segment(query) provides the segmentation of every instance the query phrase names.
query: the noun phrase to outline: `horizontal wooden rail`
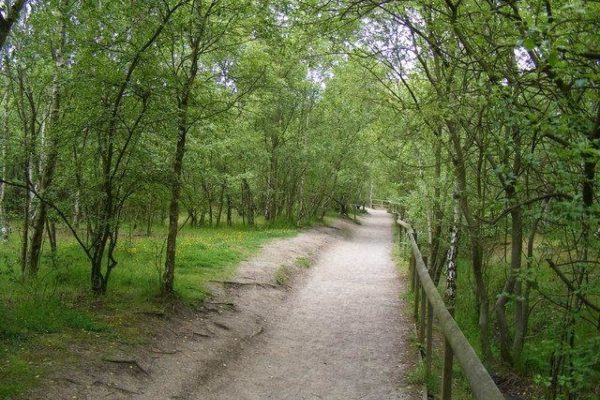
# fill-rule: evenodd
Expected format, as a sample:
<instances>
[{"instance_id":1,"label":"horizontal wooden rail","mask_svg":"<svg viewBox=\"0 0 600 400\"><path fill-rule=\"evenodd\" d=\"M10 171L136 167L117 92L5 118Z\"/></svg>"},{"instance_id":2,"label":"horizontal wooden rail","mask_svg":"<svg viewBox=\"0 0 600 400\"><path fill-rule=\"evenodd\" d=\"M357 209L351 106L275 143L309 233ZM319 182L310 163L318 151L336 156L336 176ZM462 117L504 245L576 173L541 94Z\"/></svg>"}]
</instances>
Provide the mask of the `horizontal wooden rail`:
<instances>
[{"instance_id":1,"label":"horizontal wooden rail","mask_svg":"<svg viewBox=\"0 0 600 400\"><path fill-rule=\"evenodd\" d=\"M396 222L405 229L411 245L414 259L414 268L422 288L422 292L429 303L429 308L437 320L441 331L449 344L460 364L466 376L470 386L477 400L505 400L503 396L472 347L447 309L445 304L430 276L425 262L415 239L415 233L411 225L397 217Z\"/></svg>"}]
</instances>

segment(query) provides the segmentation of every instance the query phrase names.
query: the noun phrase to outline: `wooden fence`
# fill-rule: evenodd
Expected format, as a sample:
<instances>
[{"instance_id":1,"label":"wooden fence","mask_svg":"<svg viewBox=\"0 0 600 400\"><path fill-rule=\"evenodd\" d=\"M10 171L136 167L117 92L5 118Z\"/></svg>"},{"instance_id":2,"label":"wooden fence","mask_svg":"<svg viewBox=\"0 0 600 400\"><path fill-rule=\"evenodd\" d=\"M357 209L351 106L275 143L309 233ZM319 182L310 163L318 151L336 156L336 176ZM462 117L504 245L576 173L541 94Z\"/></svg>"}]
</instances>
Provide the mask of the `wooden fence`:
<instances>
[{"instance_id":1,"label":"wooden fence","mask_svg":"<svg viewBox=\"0 0 600 400\"><path fill-rule=\"evenodd\" d=\"M429 274L428 268L417 243L417 235L409 223L402 220L402 208L400 204L388 201L373 200L374 207L386 207L389 212L394 214L395 221L406 235L411 247L410 272L410 287L414 294L414 314L417 326L419 341L425 348L425 375L429 376L431 372L432 358L432 331L434 319L445 338L444 353L445 360L442 375L442 400L451 400L452 365L454 357L457 359L465 374L476 400L505 400L503 396L449 311Z\"/></svg>"}]
</instances>

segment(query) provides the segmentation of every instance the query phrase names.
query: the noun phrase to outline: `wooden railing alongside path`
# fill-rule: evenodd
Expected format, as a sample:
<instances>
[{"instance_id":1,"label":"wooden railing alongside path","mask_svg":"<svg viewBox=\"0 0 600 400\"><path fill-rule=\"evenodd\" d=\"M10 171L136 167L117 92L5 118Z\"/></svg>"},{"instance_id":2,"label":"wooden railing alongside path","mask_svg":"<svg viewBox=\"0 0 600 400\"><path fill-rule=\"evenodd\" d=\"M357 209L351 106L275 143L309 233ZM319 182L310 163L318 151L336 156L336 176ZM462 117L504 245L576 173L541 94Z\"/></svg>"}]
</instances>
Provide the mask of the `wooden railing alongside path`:
<instances>
[{"instance_id":1,"label":"wooden railing alongside path","mask_svg":"<svg viewBox=\"0 0 600 400\"><path fill-rule=\"evenodd\" d=\"M505 400L503 396L458 325L448 310L429 273L427 266L419 248L416 238L416 234L411 225L401 219L402 209L400 204L387 201L374 200L373 205L387 208L389 212L394 214L396 222L406 234L412 248L410 264L410 286L415 298L414 312L419 334L419 339L422 344L426 339L425 363L426 375L430 375L432 360L432 329L434 318L445 338L445 354L453 354L461 366L468 381L476 400ZM451 396L452 362L445 363L442 375L442 400L450 400Z\"/></svg>"}]
</instances>

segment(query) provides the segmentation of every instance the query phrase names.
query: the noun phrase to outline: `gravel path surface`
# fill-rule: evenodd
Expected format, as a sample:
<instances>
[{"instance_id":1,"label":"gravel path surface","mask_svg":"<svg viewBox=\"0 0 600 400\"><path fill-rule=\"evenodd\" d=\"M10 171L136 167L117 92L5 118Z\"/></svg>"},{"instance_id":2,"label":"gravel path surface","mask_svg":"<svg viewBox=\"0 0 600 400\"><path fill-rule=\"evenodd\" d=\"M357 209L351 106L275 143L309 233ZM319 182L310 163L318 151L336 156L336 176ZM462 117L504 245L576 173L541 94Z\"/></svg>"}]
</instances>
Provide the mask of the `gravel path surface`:
<instances>
[{"instance_id":1,"label":"gravel path surface","mask_svg":"<svg viewBox=\"0 0 600 400\"><path fill-rule=\"evenodd\" d=\"M392 246L392 218L384 211L371 210L370 215L362 219L362 224L351 228L350 235L337 241L320 254L300 289L293 293L265 324L264 331L240 351L236 357L221 365L218 371L200 379L179 398L204 400L313 399L375 400L394 399L418 399L419 390L406 384L405 373L415 363L416 354L409 342L412 326L407 317L406 303L398 296L404 289L391 256Z\"/></svg>"}]
</instances>

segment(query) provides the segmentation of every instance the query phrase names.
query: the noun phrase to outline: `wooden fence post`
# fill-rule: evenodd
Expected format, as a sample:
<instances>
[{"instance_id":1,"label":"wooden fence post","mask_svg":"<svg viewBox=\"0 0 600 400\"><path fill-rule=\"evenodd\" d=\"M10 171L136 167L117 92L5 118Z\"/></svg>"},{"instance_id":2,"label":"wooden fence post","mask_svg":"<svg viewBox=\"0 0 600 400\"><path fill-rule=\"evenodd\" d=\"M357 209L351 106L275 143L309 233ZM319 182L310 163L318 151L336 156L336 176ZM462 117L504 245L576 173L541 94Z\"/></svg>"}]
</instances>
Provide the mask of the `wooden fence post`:
<instances>
[{"instance_id":1,"label":"wooden fence post","mask_svg":"<svg viewBox=\"0 0 600 400\"><path fill-rule=\"evenodd\" d=\"M409 262L409 273L410 287L410 291L413 292L415 291L415 277L416 279L415 269L414 256L411 255L411 258Z\"/></svg>"},{"instance_id":2,"label":"wooden fence post","mask_svg":"<svg viewBox=\"0 0 600 400\"><path fill-rule=\"evenodd\" d=\"M418 276L415 275L414 297L414 308L413 315L414 313L415 322L418 323L419 318L420 300L421 288L419 283Z\"/></svg>"},{"instance_id":3,"label":"wooden fence post","mask_svg":"<svg viewBox=\"0 0 600 400\"><path fill-rule=\"evenodd\" d=\"M418 326L418 341L422 346L425 342L425 331L426 325L425 327L427 317L426 313L427 309L427 303L428 303L425 291L425 288L421 284L421 293L420 312L420 316ZM428 262L427 257L423 257L426 267Z\"/></svg>"},{"instance_id":4,"label":"wooden fence post","mask_svg":"<svg viewBox=\"0 0 600 400\"><path fill-rule=\"evenodd\" d=\"M448 340L446 338L444 341L444 361L443 368L442 377L441 400L451 400L452 396L452 389L453 367L453 358L454 354L451 346ZM453 315L453 309L449 307L448 311L452 317Z\"/></svg>"},{"instance_id":5,"label":"wooden fence post","mask_svg":"<svg viewBox=\"0 0 600 400\"><path fill-rule=\"evenodd\" d=\"M409 270L410 290L411 292L415 293L416 283L416 281L418 278L415 271L415 258L411 251L410 255L409 264Z\"/></svg>"},{"instance_id":6,"label":"wooden fence post","mask_svg":"<svg viewBox=\"0 0 600 400\"><path fill-rule=\"evenodd\" d=\"M416 274L416 258L413 252L411 250L411 263L413 271L414 276L413 283L413 287L415 299L414 304L414 314L415 322L419 323L418 322L419 318L419 313L420 291L421 293L418 274ZM414 240L417 241L417 234L416 230L413 234L414 236Z\"/></svg>"},{"instance_id":7,"label":"wooden fence post","mask_svg":"<svg viewBox=\"0 0 600 400\"><path fill-rule=\"evenodd\" d=\"M425 373L426 378L428 381L431 375L432 363L433 356L432 353L432 338L433 316L433 310L431 302L427 301L427 310L426 333L426 363L425 368L426 366Z\"/></svg>"}]
</instances>

